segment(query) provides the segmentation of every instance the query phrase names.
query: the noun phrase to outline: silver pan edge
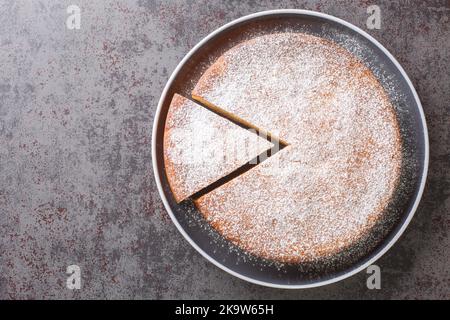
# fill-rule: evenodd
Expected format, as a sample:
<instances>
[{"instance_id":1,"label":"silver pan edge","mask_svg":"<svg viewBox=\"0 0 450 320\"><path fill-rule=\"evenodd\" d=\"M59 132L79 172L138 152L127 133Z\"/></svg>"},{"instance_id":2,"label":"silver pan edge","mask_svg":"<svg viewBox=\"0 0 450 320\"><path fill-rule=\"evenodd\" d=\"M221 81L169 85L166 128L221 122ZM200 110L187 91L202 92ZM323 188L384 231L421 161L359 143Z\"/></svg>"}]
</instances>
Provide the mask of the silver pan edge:
<instances>
[{"instance_id":1,"label":"silver pan edge","mask_svg":"<svg viewBox=\"0 0 450 320\"><path fill-rule=\"evenodd\" d=\"M249 282L260 285L274 288L291 289L311 288L330 284L347 278L365 269L376 261L388 251L399 239L415 214L424 190L428 170L429 158L429 147L428 134L425 117L419 97L411 81L402 67L389 51L383 47L380 43L367 33L359 28L341 19L322 13L305 10L273 10L261 12L242 17L227 24L214 31L202 40L193 48L187 54L174 70L163 91L155 114L152 135L152 159L153 169L158 190L164 205L172 220L179 231L190 244L195 249L210 262L232 275ZM288 280L272 281L258 278L248 274L244 274L227 266L200 247L199 243L193 240L186 230L186 226L182 226L174 213L170 202L168 198L167 189L163 188L162 177L164 169L160 160L161 136L159 132L164 124L161 118L163 107L172 86L180 71L185 65L201 48L209 43L215 37L239 24L270 16L291 16L296 15L303 17L324 19L349 29L366 39L379 49L396 68L409 88L415 103L413 107L418 114L421 124L420 133L420 154L421 159L420 169L418 173L418 185L408 211L404 213L401 223L387 241L362 263L356 264L344 272L333 275L321 280L302 283L292 283Z\"/></svg>"}]
</instances>

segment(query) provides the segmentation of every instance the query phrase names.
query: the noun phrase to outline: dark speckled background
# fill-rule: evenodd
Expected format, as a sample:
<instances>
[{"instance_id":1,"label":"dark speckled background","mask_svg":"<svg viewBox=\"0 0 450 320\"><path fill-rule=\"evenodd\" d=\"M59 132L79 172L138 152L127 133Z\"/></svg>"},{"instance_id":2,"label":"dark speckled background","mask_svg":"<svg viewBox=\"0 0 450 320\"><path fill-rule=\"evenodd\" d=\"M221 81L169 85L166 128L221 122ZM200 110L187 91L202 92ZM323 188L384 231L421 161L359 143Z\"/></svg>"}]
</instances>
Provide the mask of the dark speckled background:
<instances>
[{"instance_id":1,"label":"dark speckled background","mask_svg":"<svg viewBox=\"0 0 450 320\"><path fill-rule=\"evenodd\" d=\"M273 8L297 8L317 10L342 18L366 30L367 8L373 1L144 1L37 1L6 1L0 1L0 298L134 298L369 298L450 298L450 216L450 1L375 1L382 9L382 29L368 31L396 56L411 78L421 98L429 127L431 149L429 178L421 205L409 228L399 241L378 263L382 270L382 290L367 290L364 272L338 283L315 289L290 291L259 287L230 276L205 260L179 234L162 205L154 181L151 164L151 130L158 99L171 72L189 49L210 32L227 22L247 14ZM82 290L66 289L66 266L78 263L82 272ZM81 7L81 30L68 30L65 25L66 8L71 3Z\"/></svg>"}]
</instances>

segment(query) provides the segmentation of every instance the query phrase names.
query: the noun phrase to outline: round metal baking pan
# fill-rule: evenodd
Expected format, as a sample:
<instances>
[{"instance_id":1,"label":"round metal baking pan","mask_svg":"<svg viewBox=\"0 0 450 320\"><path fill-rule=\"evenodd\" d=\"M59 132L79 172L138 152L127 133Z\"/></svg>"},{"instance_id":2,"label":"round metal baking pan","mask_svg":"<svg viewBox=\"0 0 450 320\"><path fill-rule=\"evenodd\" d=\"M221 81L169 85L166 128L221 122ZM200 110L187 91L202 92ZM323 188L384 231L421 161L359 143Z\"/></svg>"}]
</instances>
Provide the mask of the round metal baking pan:
<instances>
[{"instance_id":1,"label":"round metal baking pan","mask_svg":"<svg viewBox=\"0 0 450 320\"><path fill-rule=\"evenodd\" d=\"M346 278L368 267L384 254L399 238L411 220L418 205L424 188L428 168L429 146L425 119L419 98L410 80L398 62L384 47L368 34L350 23L326 14L303 10L272 10L249 15L231 22L216 30L201 41L184 57L171 76L161 96L154 121L152 144L153 167L158 189L166 209L177 228L193 247L212 263L231 274L247 281L261 285L280 288L307 288L329 284ZM288 30L308 33L334 41L349 50L371 69L385 88L394 104L402 135L405 167L402 172L402 181L401 190L387 210L396 216L395 221L374 249L369 253L348 264L315 270L292 265L281 266L253 257L249 257L221 237L210 228L192 203L186 202L180 204L176 203L170 190L164 170L163 151L163 137L166 116L172 96L177 93L190 97L193 86L207 67L226 50L252 35L274 32L282 30Z\"/></svg>"}]
</instances>

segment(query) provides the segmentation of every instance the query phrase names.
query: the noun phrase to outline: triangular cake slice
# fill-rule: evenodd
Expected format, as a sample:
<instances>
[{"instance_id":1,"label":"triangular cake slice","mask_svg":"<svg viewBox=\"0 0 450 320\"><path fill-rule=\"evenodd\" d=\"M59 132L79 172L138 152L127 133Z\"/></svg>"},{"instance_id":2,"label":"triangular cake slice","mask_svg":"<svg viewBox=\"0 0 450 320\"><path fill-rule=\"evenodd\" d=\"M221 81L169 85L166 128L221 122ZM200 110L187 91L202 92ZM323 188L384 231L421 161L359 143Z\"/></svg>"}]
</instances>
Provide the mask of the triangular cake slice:
<instances>
[{"instance_id":1,"label":"triangular cake slice","mask_svg":"<svg viewBox=\"0 0 450 320\"><path fill-rule=\"evenodd\" d=\"M245 129L207 109L175 93L171 103L165 125L164 140L164 158L165 168L169 184L177 202L182 201L246 164L273 147L273 144L266 139L257 135L255 131Z\"/></svg>"}]
</instances>

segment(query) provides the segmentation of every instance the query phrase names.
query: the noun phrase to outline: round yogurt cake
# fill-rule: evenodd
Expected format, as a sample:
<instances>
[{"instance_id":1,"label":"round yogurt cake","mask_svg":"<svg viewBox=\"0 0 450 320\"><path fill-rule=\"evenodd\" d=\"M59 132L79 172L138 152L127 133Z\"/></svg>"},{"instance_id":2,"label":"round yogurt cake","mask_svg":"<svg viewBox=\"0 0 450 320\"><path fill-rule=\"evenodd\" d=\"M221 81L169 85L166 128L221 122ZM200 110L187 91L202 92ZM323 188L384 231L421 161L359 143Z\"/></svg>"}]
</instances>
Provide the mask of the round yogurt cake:
<instances>
[{"instance_id":1,"label":"round yogurt cake","mask_svg":"<svg viewBox=\"0 0 450 320\"><path fill-rule=\"evenodd\" d=\"M387 220L386 210L398 185L402 161L400 132L394 109L387 94L371 70L345 49L333 42L313 36L300 33L283 32L255 37L236 46L225 53L206 70L193 91L193 97L205 104L251 123L256 127L278 137L289 145L258 166L196 200L197 207L211 225L227 239L251 254L274 261L294 263L308 262L342 256L357 247L361 255L374 248L382 237L380 231Z\"/></svg>"}]
</instances>

